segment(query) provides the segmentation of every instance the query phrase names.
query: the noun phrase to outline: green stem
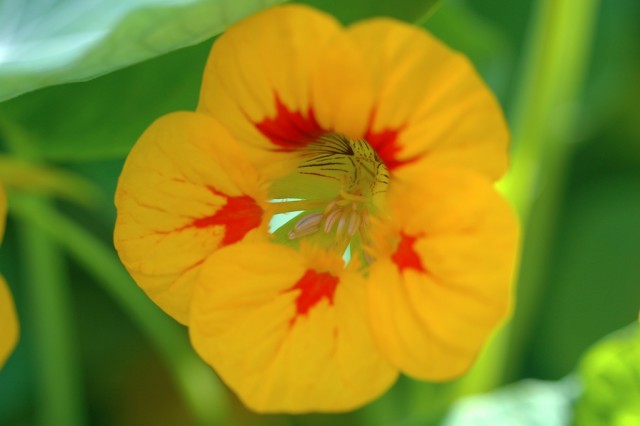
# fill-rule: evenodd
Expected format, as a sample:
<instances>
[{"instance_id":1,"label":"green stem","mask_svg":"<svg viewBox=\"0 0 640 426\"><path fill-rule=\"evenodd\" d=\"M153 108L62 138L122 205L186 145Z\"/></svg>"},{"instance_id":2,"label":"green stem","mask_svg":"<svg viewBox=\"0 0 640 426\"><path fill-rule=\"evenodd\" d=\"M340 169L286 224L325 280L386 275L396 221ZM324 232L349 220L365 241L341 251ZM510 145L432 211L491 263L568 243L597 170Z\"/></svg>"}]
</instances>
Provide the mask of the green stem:
<instances>
[{"instance_id":1,"label":"green stem","mask_svg":"<svg viewBox=\"0 0 640 426\"><path fill-rule=\"evenodd\" d=\"M511 171L502 185L521 217L526 230L533 205L543 195L543 191L559 180L557 176L549 176L550 172L558 174L564 170L564 162L554 161L568 153L571 143L576 141L572 138L576 120L578 101L589 54L598 0L547 0L540 3L529 45L529 54L525 59L519 93L512 111L514 146Z\"/></svg>"},{"instance_id":2,"label":"green stem","mask_svg":"<svg viewBox=\"0 0 640 426\"><path fill-rule=\"evenodd\" d=\"M567 160L573 143L578 101L586 67L598 4L598 0L546 0L538 3L538 9L533 21L527 51L522 68L523 73L511 116L513 120L513 150L511 171L501 183L500 187L512 203L521 219L524 236L515 314L510 324L498 334L485 353L467 387L467 391L486 391L512 378L518 363L524 355L525 343L529 338L544 285L544 275L548 261L549 247L552 240L558 204L563 191Z\"/></svg>"},{"instance_id":3,"label":"green stem","mask_svg":"<svg viewBox=\"0 0 640 426\"><path fill-rule=\"evenodd\" d=\"M515 144L513 173L504 181L504 189L521 216L525 238L523 248L517 300L517 309L511 325L509 340L512 348L509 359L505 363L508 369L507 374L514 375L524 355L526 342L530 340L534 322L545 286L551 243L554 236L557 214L564 189L568 159L576 141L574 135L576 131L581 91L587 67L598 8L598 0L547 0L541 5L537 28L534 36L531 56L525 66L527 71L523 78L523 91L514 109L514 138Z\"/></svg>"},{"instance_id":4,"label":"green stem","mask_svg":"<svg viewBox=\"0 0 640 426\"><path fill-rule=\"evenodd\" d=\"M34 358L40 405L38 423L44 425L64 425L72 426L84 424L80 370L76 348L68 282L65 269L65 260L61 255L56 243L46 234L26 220L20 220L19 228L24 276L23 282L27 283L27 297L30 313L28 327L34 342L31 354ZM23 202L26 207L37 212L44 204L43 200L33 196L24 198Z\"/></svg>"},{"instance_id":5,"label":"green stem","mask_svg":"<svg viewBox=\"0 0 640 426\"><path fill-rule=\"evenodd\" d=\"M42 203L36 206L25 198L15 196L10 206L11 211L68 250L70 254L80 265L84 266L133 319L151 341L168 365L190 409L201 425L224 424L224 397L222 388L211 369L202 362L191 349L184 329L153 305L131 279L115 255L113 249L107 247L88 232L59 213L48 204Z\"/></svg>"}]
</instances>

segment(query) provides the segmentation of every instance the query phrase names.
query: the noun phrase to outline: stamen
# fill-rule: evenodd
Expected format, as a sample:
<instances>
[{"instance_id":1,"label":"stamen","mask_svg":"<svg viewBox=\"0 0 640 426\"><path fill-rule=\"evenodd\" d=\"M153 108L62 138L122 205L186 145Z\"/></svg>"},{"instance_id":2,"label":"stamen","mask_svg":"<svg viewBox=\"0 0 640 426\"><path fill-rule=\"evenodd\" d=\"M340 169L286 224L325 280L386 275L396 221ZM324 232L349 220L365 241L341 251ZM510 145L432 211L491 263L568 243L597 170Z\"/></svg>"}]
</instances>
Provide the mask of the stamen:
<instances>
[{"instance_id":1,"label":"stamen","mask_svg":"<svg viewBox=\"0 0 640 426\"><path fill-rule=\"evenodd\" d=\"M326 219L324 225L324 230L327 234L328 233L330 232L333 226L333 225L338 218L342 211L342 209L336 209L332 211L331 211L327 218Z\"/></svg>"},{"instance_id":2,"label":"stamen","mask_svg":"<svg viewBox=\"0 0 640 426\"><path fill-rule=\"evenodd\" d=\"M351 212L350 218L347 230L348 235L353 236L357 233L359 225L360 225L361 216L355 210Z\"/></svg>"},{"instance_id":3,"label":"stamen","mask_svg":"<svg viewBox=\"0 0 640 426\"><path fill-rule=\"evenodd\" d=\"M318 191L319 198L299 199L287 198L271 200L276 213L301 210L306 211L290 230L287 237L292 240L311 235L321 230L325 234L334 234L332 239L321 237L315 240L343 256L355 236L360 234L363 251L358 257L365 263L371 262L373 258L366 248L370 246L369 224L371 211L377 211L377 195L386 191L389 180L389 175L386 167L373 148L364 140L353 140L341 135L328 134L307 145L300 153L302 162L298 166L296 174L305 175L305 181L310 176L318 176L318 185L326 180L329 191ZM335 187L334 199L321 198L328 192L333 192Z\"/></svg>"},{"instance_id":4,"label":"stamen","mask_svg":"<svg viewBox=\"0 0 640 426\"><path fill-rule=\"evenodd\" d=\"M370 223L369 216L366 214L364 214L362 219L363 219L361 226L366 229L369 225Z\"/></svg>"},{"instance_id":5,"label":"stamen","mask_svg":"<svg viewBox=\"0 0 640 426\"><path fill-rule=\"evenodd\" d=\"M319 225L322 220L323 216L321 213L314 213L306 216L296 223L293 229L288 233L289 239L294 239L313 234L319 229Z\"/></svg>"},{"instance_id":6,"label":"stamen","mask_svg":"<svg viewBox=\"0 0 640 426\"><path fill-rule=\"evenodd\" d=\"M326 207L324 210L323 214L326 215L335 207L338 201L337 197L336 199L335 197Z\"/></svg>"},{"instance_id":7,"label":"stamen","mask_svg":"<svg viewBox=\"0 0 640 426\"><path fill-rule=\"evenodd\" d=\"M345 226L349 212L344 209L343 209L340 216L336 230L336 232L337 236L341 236L343 230Z\"/></svg>"}]
</instances>

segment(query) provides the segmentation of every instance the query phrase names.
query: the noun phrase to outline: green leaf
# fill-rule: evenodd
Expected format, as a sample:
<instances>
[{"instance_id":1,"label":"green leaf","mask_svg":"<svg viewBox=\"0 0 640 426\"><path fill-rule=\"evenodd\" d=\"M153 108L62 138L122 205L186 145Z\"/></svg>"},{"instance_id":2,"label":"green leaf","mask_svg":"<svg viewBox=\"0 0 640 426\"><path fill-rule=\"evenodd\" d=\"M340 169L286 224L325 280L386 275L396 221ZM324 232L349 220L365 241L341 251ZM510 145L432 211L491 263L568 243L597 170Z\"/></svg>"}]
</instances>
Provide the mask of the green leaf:
<instances>
[{"instance_id":1,"label":"green leaf","mask_svg":"<svg viewBox=\"0 0 640 426\"><path fill-rule=\"evenodd\" d=\"M640 425L640 326L635 323L623 329L612 334L589 350L582 362L580 368L581 377L584 385L584 393L581 397L576 407L576 425L584 426L629 425Z\"/></svg>"},{"instance_id":2,"label":"green leaf","mask_svg":"<svg viewBox=\"0 0 640 426\"><path fill-rule=\"evenodd\" d=\"M507 90L508 76L512 66L512 46L506 34L467 4L462 2L444 2L423 26L450 47L463 53L468 57L494 91L502 98Z\"/></svg>"},{"instance_id":3,"label":"green leaf","mask_svg":"<svg viewBox=\"0 0 640 426\"><path fill-rule=\"evenodd\" d=\"M180 110L194 110L200 89L201 77L210 47L210 41L195 46L178 50L154 59L114 72L91 81L50 87L20 96L0 104L0 118L9 125L23 130L25 137L41 159L52 161L85 161L125 156L140 135L155 119L169 112ZM13 137L0 134L0 139Z\"/></svg>"},{"instance_id":4,"label":"green leaf","mask_svg":"<svg viewBox=\"0 0 640 426\"><path fill-rule=\"evenodd\" d=\"M267 6L278 3L283 0L185 0L181 1L165 0L112 1L102 0L3 0L0 4L0 101L46 86L88 79L185 46L192 45L212 37L239 19Z\"/></svg>"},{"instance_id":5,"label":"green leaf","mask_svg":"<svg viewBox=\"0 0 640 426\"><path fill-rule=\"evenodd\" d=\"M598 34L593 43L593 56L585 84L585 93L583 103L586 109L583 124L588 130L609 131L613 121L615 126L633 134L634 140L638 140L640 133L640 126L638 126L637 100L640 93L640 87L636 84L640 69L639 46L637 42L640 38L640 28L638 21L640 14L640 2L632 0L610 2L606 1L600 2ZM635 144L636 153L640 153L640 144Z\"/></svg>"},{"instance_id":6,"label":"green leaf","mask_svg":"<svg viewBox=\"0 0 640 426\"><path fill-rule=\"evenodd\" d=\"M19 195L12 198L9 207L9 213L20 219L31 232L50 239L68 252L73 259L95 277L104 290L110 295L131 318L151 342L167 364L186 402L201 425L227 424L225 408L222 403L223 388L210 369L191 349L184 328L172 320L154 305L135 284L118 259L110 244L104 244L101 240L71 219L60 213L48 202L36 199L32 196Z\"/></svg>"},{"instance_id":7,"label":"green leaf","mask_svg":"<svg viewBox=\"0 0 640 426\"><path fill-rule=\"evenodd\" d=\"M178 50L86 82L54 86L23 95L0 104L0 115L3 120L29 132L28 137L41 159L51 161L80 162L121 157L125 156L140 135L151 122L167 113L180 110L193 110L197 102L202 74L211 43L207 41L198 45ZM341 19L350 13L353 18L361 19L372 14L391 13L398 17L401 12L405 17L422 15L434 2L411 2L404 0L395 9L381 2L361 2L349 3L349 7L335 3L327 3Z\"/></svg>"},{"instance_id":8,"label":"green leaf","mask_svg":"<svg viewBox=\"0 0 640 426\"><path fill-rule=\"evenodd\" d=\"M47 195L53 195L75 201L88 206L96 205L101 195L99 189L84 179L66 171L36 164L20 159L0 154L0 183L7 188Z\"/></svg>"},{"instance_id":9,"label":"green leaf","mask_svg":"<svg viewBox=\"0 0 640 426\"><path fill-rule=\"evenodd\" d=\"M6 122L28 133L29 142L42 160L51 161L80 162L123 157L147 126L160 116L173 111L194 109L197 102L202 72L211 45L209 41L175 51L89 81L49 87L8 100L0 105L0 117ZM357 1L348 4L319 2L318 6L325 6L345 21L386 14L413 22L431 11L436 1L402 1L392 7L386 2ZM107 51L107 45L101 45L81 62L68 65L72 71L56 82L76 80L86 61ZM2 64L0 74L0 94L10 86L2 83L6 73L5 64ZM35 70L45 76L60 72L43 67ZM153 14L148 7L131 16L143 16L142 12ZM140 37L130 37L128 41L138 40L134 45L140 45L141 33L137 33ZM275 3L281 0L262 0L262 4ZM0 11L7 11L10 3L4 3ZM121 26L134 18L130 17L121 22ZM232 9L237 10L240 6L235 2ZM205 4L191 0L189 4ZM5 141L10 135L0 135ZM210 0L217 4L223 0ZM158 17L165 16L156 10ZM73 0L64 0L63 5ZM3 30L0 24L0 38ZM197 20L189 23L192 27Z\"/></svg>"},{"instance_id":10,"label":"green leaf","mask_svg":"<svg viewBox=\"0 0 640 426\"><path fill-rule=\"evenodd\" d=\"M82 379L83 370L78 367L80 359L79 343L75 336L76 326L72 299L71 284L63 255L54 239L27 220L20 220L18 229L20 242L22 268L30 316L19 318L27 324L25 332L33 339L31 348L35 373L34 381L41 396L34 407L42 419L47 419L42 423L76 426L85 424L84 400ZM38 211L48 204L45 200L36 196L27 196L22 199L33 210Z\"/></svg>"},{"instance_id":11,"label":"green leaf","mask_svg":"<svg viewBox=\"0 0 640 426\"><path fill-rule=\"evenodd\" d=\"M348 24L364 19L379 16L386 16L413 23L422 22L428 18L433 12L440 1L438 0L398 0L394 1L372 0L362 0L336 1L330 2L323 0L302 0L301 2L326 11L335 16L343 23Z\"/></svg>"},{"instance_id":12,"label":"green leaf","mask_svg":"<svg viewBox=\"0 0 640 426\"><path fill-rule=\"evenodd\" d=\"M569 195L561 206L553 245L546 248L552 260L545 276L547 288L542 295L532 339L527 343L525 365L529 374L547 378L561 377L573 369L581 355L597 340L637 318L640 295L640 271L637 260L640 244L640 191L640 170L637 161L625 164L629 157L617 159L613 148L617 143L631 145L633 141L613 137L584 146L574 161L574 171L565 190Z\"/></svg>"}]
</instances>

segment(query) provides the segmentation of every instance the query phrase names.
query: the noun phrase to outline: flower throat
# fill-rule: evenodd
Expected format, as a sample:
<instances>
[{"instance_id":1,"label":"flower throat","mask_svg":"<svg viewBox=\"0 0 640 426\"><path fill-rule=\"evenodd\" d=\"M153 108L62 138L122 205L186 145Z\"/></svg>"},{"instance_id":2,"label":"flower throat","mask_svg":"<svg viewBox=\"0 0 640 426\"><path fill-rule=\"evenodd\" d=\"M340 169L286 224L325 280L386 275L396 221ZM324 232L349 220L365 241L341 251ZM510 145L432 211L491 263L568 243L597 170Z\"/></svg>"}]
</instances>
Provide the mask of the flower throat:
<instances>
[{"instance_id":1,"label":"flower throat","mask_svg":"<svg viewBox=\"0 0 640 426\"><path fill-rule=\"evenodd\" d=\"M389 185L389 175L387 167L367 141L363 139L354 140L338 134L329 133L321 137L300 150L301 160L293 174L286 179L319 188L316 196L308 196L303 199L285 199L278 202L278 212L297 211L305 211L291 222L292 226L288 226L287 238L292 242L308 236L322 246L336 250L342 253L352 244L366 247L370 241L368 229L370 216L377 214L379 201ZM310 189L309 194L315 192Z\"/></svg>"}]
</instances>

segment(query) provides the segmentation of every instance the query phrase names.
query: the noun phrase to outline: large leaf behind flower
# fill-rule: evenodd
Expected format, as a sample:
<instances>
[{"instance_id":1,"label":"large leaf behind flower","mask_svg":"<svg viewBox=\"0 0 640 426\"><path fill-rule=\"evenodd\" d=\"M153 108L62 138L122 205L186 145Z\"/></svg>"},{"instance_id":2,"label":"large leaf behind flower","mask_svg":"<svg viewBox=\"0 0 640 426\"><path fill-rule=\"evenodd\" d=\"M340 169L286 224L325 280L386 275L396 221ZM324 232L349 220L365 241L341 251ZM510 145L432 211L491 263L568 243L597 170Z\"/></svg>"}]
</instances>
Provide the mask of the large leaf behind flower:
<instances>
[{"instance_id":1,"label":"large leaf behind flower","mask_svg":"<svg viewBox=\"0 0 640 426\"><path fill-rule=\"evenodd\" d=\"M194 109L197 101L202 72L210 46L210 41L195 46L179 50L109 74L90 81L49 87L20 96L0 104L0 134L0 141L4 138L11 143L15 143L15 137L10 133L11 128L20 129L40 158L47 160L74 162L109 158L124 157L146 127L162 115L173 111Z\"/></svg>"},{"instance_id":2,"label":"large leaf behind flower","mask_svg":"<svg viewBox=\"0 0 640 426\"><path fill-rule=\"evenodd\" d=\"M220 32L232 23L264 7L281 2L281 0L72 0L0 0L0 101L49 85L88 79L178 48L198 43Z\"/></svg>"},{"instance_id":3,"label":"large leaf behind flower","mask_svg":"<svg viewBox=\"0 0 640 426\"><path fill-rule=\"evenodd\" d=\"M27 132L40 157L46 160L63 161L87 161L125 156L142 131L154 120L162 115L173 111L195 109L204 66L211 42L207 41L198 45L180 49L105 75L90 81L47 87L9 100L0 104L0 122L8 122ZM313 4L335 15L344 23L394 11L394 16L410 21L420 20L435 5L435 1L401 0L393 8L381 0L343 3L312 0L304 3ZM230 9L237 10L244 4L253 6L277 3L282 0L180 0L192 4L202 4L197 11L212 3L234 3ZM158 29L165 18L164 13L147 10L146 20L138 24L128 23L132 18L125 19L121 25L131 26L147 24ZM56 82L78 80L80 77L60 76L56 70L43 70L41 74L66 78ZM0 40L2 40L4 16L2 2L18 2L23 0L0 0ZM3 82L4 65L0 61L0 100L6 86ZM20 77L35 88L39 81L36 75ZM141 38L130 37L140 49L148 45L142 42L146 33L140 32ZM88 58L109 53L98 45ZM83 62L76 62L74 66L68 65L72 73L81 70ZM208 19L228 22L229 13ZM165 5L171 0L139 0L147 3L154 1ZM86 0L60 0L62 4ZM190 20L189 25L183 28L193 35ZM161 51L146 52L156 57ZM0 128L0 140L7 129ZM54 0L32 0L49 2ZM176 14L175 21L181 20Z\"/></svg>"}]
</instances>

